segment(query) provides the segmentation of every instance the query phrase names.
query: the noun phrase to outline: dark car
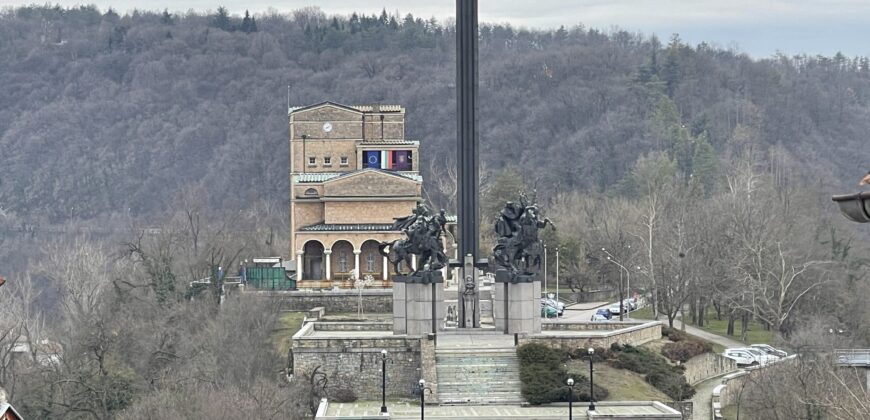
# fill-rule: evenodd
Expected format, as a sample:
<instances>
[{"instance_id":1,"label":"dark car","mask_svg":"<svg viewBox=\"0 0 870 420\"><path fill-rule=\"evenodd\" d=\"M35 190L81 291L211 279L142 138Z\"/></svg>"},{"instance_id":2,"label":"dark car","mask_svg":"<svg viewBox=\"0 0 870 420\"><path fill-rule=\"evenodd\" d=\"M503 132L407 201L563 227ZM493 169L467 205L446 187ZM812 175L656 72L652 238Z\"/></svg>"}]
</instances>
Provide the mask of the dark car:
<instances>
[{"instance_id":1,"label":"dark car","mask_svg":"<svg viewBox=\"0 0 870 420\"><path fill-rule=\"evenodd\" d=\"M609 309L603 308L597 310L595 314L598 315L604 316L608 320L612 319L612 315Z\"/></svg>"}]
</instances>

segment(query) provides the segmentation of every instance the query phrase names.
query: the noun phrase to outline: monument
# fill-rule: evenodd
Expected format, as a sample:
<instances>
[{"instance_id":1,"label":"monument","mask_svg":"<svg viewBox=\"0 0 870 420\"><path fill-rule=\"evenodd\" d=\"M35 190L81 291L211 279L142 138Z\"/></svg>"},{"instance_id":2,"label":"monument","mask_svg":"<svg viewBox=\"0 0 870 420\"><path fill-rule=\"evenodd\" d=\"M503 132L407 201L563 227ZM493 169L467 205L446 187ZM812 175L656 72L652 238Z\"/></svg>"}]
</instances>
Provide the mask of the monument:
<instances>
[{"instance_id":1,"label":"monument","mask_svg":"<svg viewBox=\"0 0 870 420\"><path fill-rule=\"evenodd\" d=\"M495 222L495 230L498 236L497 243L493 250L492 264L495 268L496 291L494 313L496 328L503 330L506 334L540 332L541 328L538 299L541 294L541 285L537 275L540 270L543 250L538 232L548 225L553 226L548 218L540 219L537 205L528 203L525 195L521 195L518 203L508 201Z\"/></svg>"},{"instance_id":2,"label":"monument","mask_svg":"<svg viewBox=\"0 0 870 420\"><path fill-rule=\"evenodd\" d=\"M444 317L444 280L441 269L446 266L447 260L442 241L444 230L447 220L443 208L438 214L432 214L424 204L418 203L410 216L397 218L392 229L401 230L407 238L379 244L379 251L391 264L395 273L393 289L393 333L398 334L419 335L429 333L438 333L438 321ZM422 267L407 274L402 273L402 267Z\"/></svg>"}]
</instances>

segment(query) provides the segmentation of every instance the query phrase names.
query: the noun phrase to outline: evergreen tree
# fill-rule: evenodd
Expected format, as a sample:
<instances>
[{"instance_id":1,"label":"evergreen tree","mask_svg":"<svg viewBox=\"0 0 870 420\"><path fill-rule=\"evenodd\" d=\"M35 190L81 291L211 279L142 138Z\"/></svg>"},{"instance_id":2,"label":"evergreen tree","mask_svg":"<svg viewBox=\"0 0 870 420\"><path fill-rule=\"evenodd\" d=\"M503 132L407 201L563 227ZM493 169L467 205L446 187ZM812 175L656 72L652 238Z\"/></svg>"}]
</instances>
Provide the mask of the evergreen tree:
<instances>
[{"instance_id":1,"label":"evergreen tree","mask_svg":"<svg viewBox=\"0 0 870 420\"><path fill-rule=\"evenodd\" d=\"M693 181L701 185L706 196L710 196L715 190L718 177L718 160L715 150L709 142L706 133L702 133L695 140L692 177Z\"/></svg>"},{"instance_id":2,"label":"evergreen tree","mask_svg":"<svg viewBox=\"0 0 870 420\"><path fill-rule=\"evenodd\" d=\"M679 68L679 52L681 45L679 36L674 34L669 45L663 72L664 79L666 83L668 96L673 98L675 92L680 79Z\"/></svg>"},{"instance_id":3,"label":"evergreen tree","mask_svg":"<svg viewBox=\"0 0 870 420\"><path fill-rule=\"evenodd\" d=\"M164 9L161 16L161 23L168 25L172 24L173 22L172 14L168 12L168 9Z\"/></svg>"},{"instance_id":4,"label":"evergreen tree","mask_svg":"<svg viewBox=\"0 0 870 420\"><path fill-rule=\"evenodd\" d=\"M256 32L257 31L255 19L251 16L248 10L246 10L245 15L242 21L240 28L241 31L248 33Z\"/></svg>"},{"instance_id":5,"label":"evergreen tree","mask_svg":"<svg viewBox=\"0 0 870 420\"><path fill-rule=\"evenodd\" d=\"M231 20L228 11L224 6L219 6L217 11L212 20L212 26L227 31L233 30Z\"/></svg>"}]
</instances>

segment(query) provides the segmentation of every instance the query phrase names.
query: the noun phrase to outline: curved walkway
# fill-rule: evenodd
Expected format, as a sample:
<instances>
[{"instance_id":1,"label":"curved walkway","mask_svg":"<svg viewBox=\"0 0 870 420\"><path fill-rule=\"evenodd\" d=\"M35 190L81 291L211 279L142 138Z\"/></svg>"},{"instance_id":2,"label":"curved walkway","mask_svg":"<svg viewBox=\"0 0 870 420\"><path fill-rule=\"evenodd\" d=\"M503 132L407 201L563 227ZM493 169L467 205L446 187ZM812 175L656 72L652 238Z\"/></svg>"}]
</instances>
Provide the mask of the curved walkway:
<instances>
[{"instance_id":1,"label":"curved walkway","mask_svg":"<svg viewBox=\"0 0 870 420\"><path fill-rule=\"evenodd\" d=\"M693 420L712 420L712 405L712 393L714 388L722 383L722 379L727 373L716 377L708 379L694 386L696 392L691 400L693 404Z\"/></svg>"}]
</instances>

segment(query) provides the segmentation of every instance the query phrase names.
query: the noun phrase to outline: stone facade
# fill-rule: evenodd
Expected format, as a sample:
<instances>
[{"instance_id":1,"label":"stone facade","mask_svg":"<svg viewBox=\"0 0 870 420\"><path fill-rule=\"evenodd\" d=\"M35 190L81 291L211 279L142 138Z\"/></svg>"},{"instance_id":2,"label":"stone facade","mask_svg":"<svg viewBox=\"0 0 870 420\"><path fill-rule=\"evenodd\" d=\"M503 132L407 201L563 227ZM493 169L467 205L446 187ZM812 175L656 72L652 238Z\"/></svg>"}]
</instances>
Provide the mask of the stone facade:
<instances>
[{"instance_id":1,"label":"stone facade","mask_svg":"<svg viewBox=\"0 0 870 420\"><path fill-rule=\"evenodd\" d=\"M694 385L704 380L737 370L739 368L734 360L715 353L704 353L688 360L682 365L686 368L684 375L687 381L690 385Z\"/></svg>"},{"instance_id":2,"label":"stone facade","mask_svg":"<svg viewBox=\"0 0 870 420\"><path fill-rule=\"evenodd\" d=\"M392 105L346 106L327 102L310 106L291 109L289 113L290 136L291 218L290 254L296 259L297 286L301 289L347 288L353 285L347 281L353 268L363 275L371 275L377 282L376 287L390 287L386 258L377 253L377 243L403 238L403 233L390 229L395 218L407 216L422 198L422 179L419 173L419 142L405 139L404 107Z\"/></svg>"},{"instance_id":3,"label":"stone facade","mask_svg":"<svg viewBox=\"0 0 870 420\"><path fill-rule=\"evenodd\" d=\"M326 313L356 313L359 300L359 292L355 290L315 291L265 291L247 292L261 297L265 299L279 299L281 310L292 311L306 311L316 307L323 307ZM392 313L392 294L391 290L375 289L370 289L362 291L363 312L368 313Z\"/></svg>"},{"instance_id":4,"label":"stone facade","mask_svg":"<svg viewBox=\"0 0 870 420\"><path fill-rule=\"evenodd\" d=\"M363 399L375 399L381 395L382 378L381 369L381 350L387 349L391 361L386 364L387 374L386 392L388 397L412 397L414 389L421 376L421 341L420 337L400 336L392 336L388 331L384 331L384 335L375 337L350 337L337 335L330 337L330 331L321 329L325 323L308 323L293 337L292 352L294 376L310 374L317 367L330 378L334 377L349 385ZM358 322L360 331L371 331L370 327Z\"/></svg>"}]
</instances>

